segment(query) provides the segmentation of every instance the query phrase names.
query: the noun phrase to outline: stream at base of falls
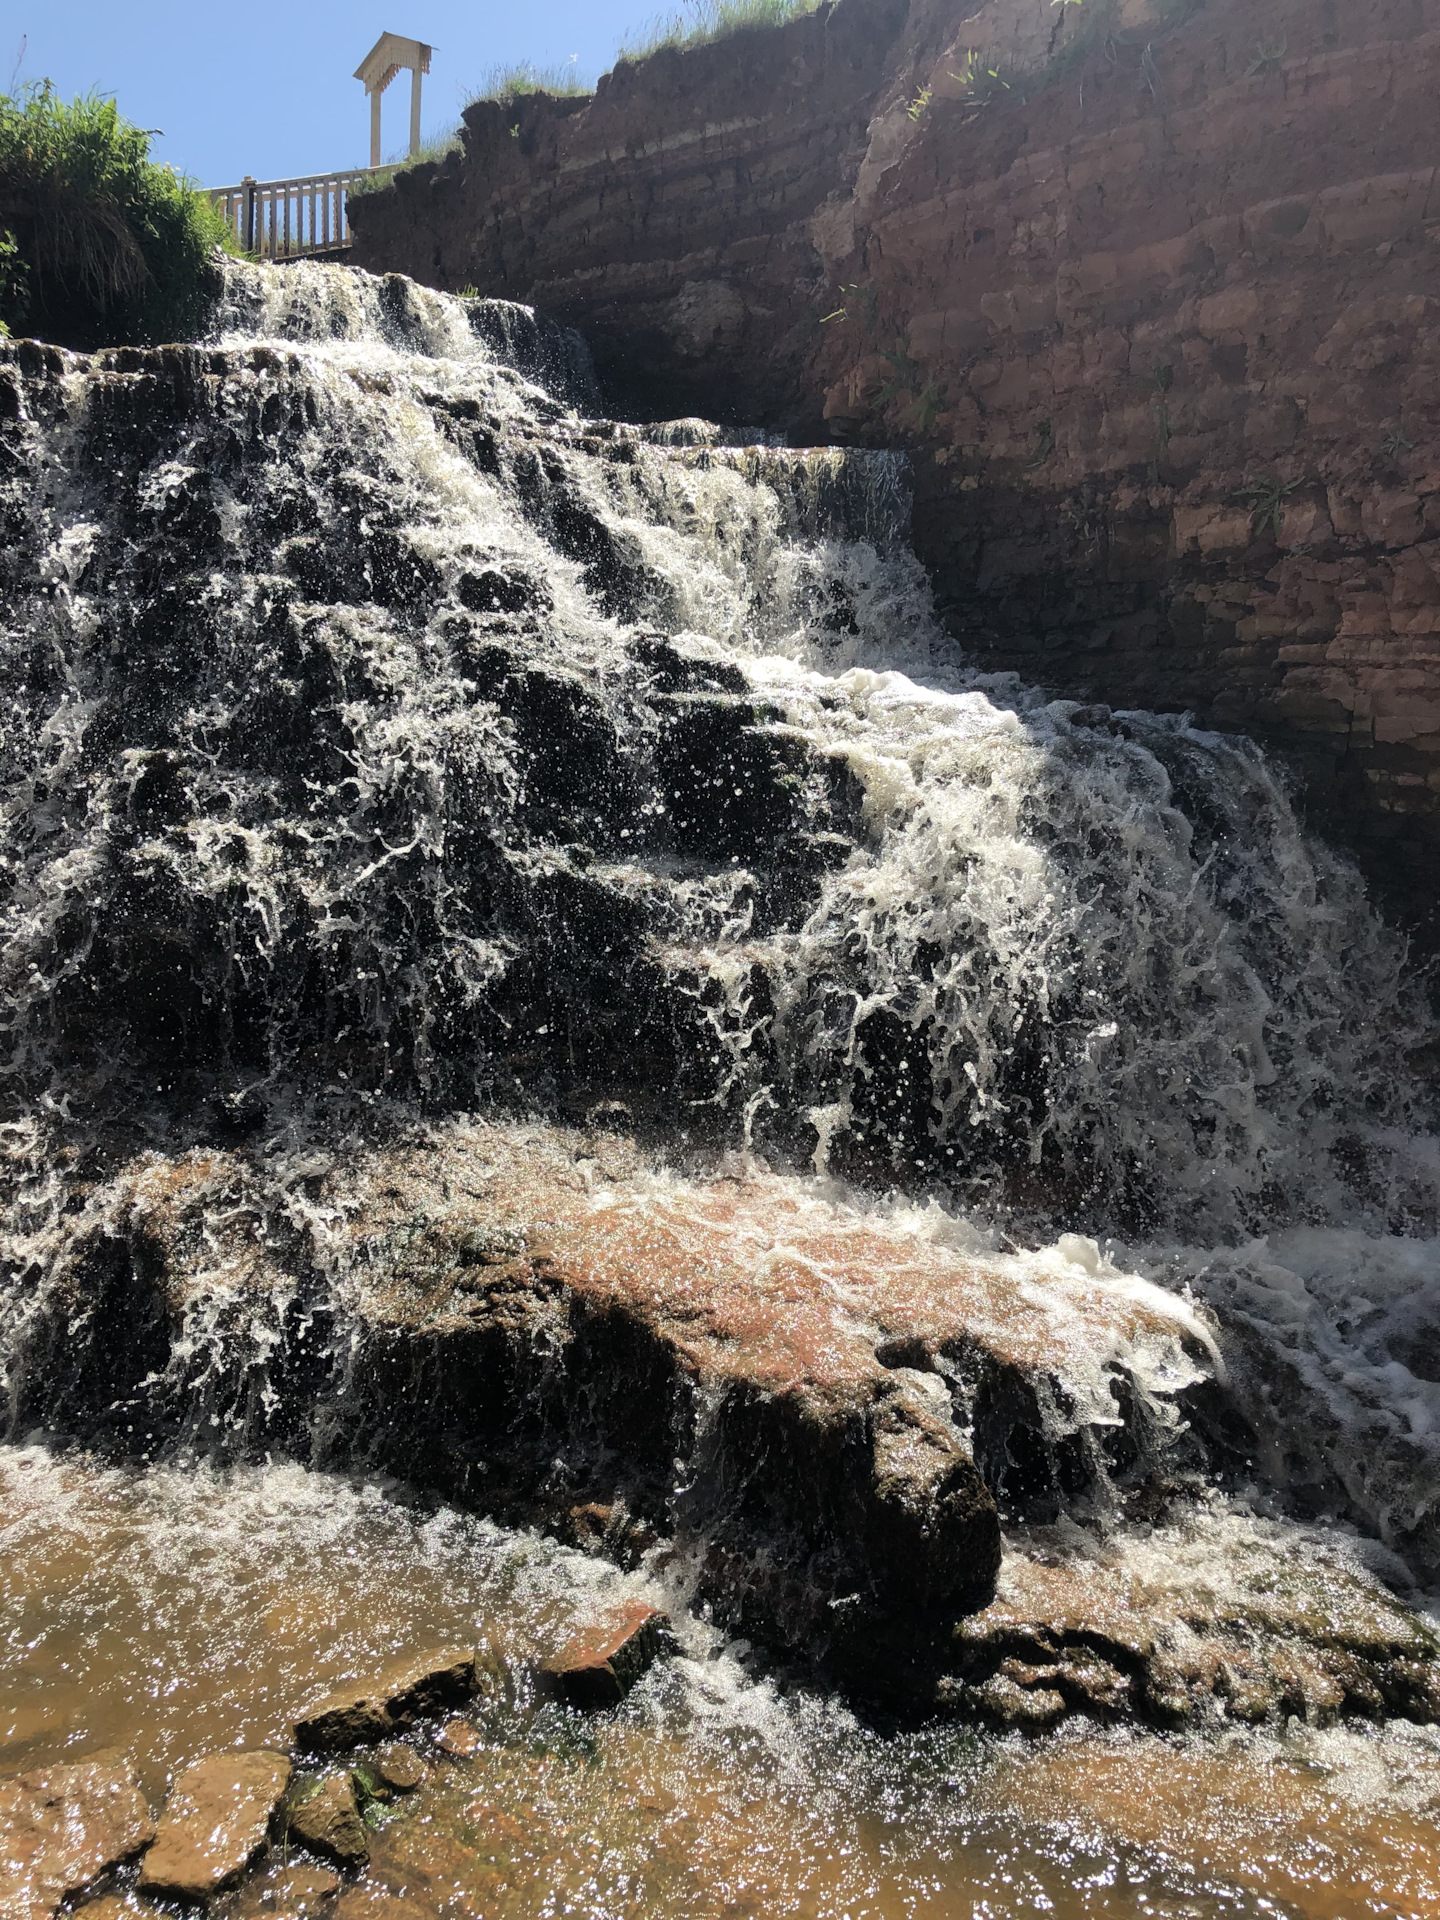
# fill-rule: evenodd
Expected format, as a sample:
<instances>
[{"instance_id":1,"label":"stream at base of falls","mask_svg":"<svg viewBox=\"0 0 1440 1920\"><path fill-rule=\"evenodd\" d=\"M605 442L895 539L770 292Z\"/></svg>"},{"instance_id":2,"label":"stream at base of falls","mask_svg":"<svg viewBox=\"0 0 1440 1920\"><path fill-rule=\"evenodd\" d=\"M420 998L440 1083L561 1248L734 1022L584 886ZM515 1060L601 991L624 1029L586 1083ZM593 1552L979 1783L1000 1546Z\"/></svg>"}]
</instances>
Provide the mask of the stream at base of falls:
<instances>
[{"instance_id":1,"label":"stream at base of falls","mask_svg":"<svg viewBox=\"0 0 1440 1920\"><path fill-rule=\"evenodd\" d=\"M484 1743L473 1760L446 1760L423 1733L415 1742L432 1771L417 1796L379 1815L362 1884L405 1894L418 1920L750 1916L864 1920L1111 1916L1204 1920L1226 1916L1426 1915L1440 1902L1440 1731L1397 1723L1382 1731L1335 1727L1178 1738L1100 1732L992 1740L953 1726L889 1735L869 1728L836 1700L767 1672L764 1661L677 1606L673 1590L554 1545L379 1488L286 1467L122 1471L29 1449L0 1450L0 1766L31 1768L102 1749L128 1750L157 1803L176 1763L213 1749L284 1744L288 1722L317 1693L418 1645L481 1641L514 1673L602 1600L623 1592L670 1606L680 1643L615 1714L594 1719L528 1698L522 1683L474 1717Z\"/></svg>"},{"instance_id":2,"label":"stream at base of falls","mask_svg":"<svg viewBox=\"0 0 1440 1920\"><path fill-rule=\"evenodd\" d=\"M0 1771L0 1844L7 1786L93 1754L126 1754L157 1811L178 1769L208 1752L277 1746L315 1696L421 1647L481 1647L499 1680L468 1712L479 1744L459 1758L426 1720L406 1734L426 1769L413 1796L370 1804L369 1861L340 1897L338 1920L715 1920L1430 1915L1440 1910L1440 1179L1427 996L1352 866L1305 831L1285 776L1256 746L1169 715L1112 712L969 671L940 625L908 538L907 463L894 453L788 449L704 423L604 421L581 341L523 310L313 263L229 267L210 338L85 356L0 342ZM586 1716L536 1692L535 1661L621 1599L663 1610L675 1641L615 1710ZM1029 1655L941 1671L998 1567ZM906 1666L882 1631L920 1584L912 1712L842 1681ZM69 1901L151 1915L131 1861ZM937 1513L976 1564L913 1572ZM249 1881L211 1911L262 1920ZM1083 1605L1033 1613L1074 1572ZM1155 1631L1126 1667L1126 1610ZM785 1485L783 1450L821 1436Z\"/></svg>"}]
</instances>

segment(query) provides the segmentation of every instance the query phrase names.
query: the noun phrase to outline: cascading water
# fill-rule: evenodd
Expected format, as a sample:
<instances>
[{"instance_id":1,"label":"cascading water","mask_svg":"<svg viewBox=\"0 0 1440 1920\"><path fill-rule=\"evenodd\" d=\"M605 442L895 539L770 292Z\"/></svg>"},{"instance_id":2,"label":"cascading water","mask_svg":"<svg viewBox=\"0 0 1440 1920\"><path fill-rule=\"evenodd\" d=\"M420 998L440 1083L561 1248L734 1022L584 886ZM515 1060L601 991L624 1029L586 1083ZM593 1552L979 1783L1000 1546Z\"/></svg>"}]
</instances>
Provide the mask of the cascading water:
<instances>
[{"instance_id":1,"label":"cascading water","mask_svg":"<svg viewBox=\"0 0 1440 1920\"><path fill-rule=\"evenodd\" d=\"M983 1257L1074 1340L1037 1397L1045 1447L1123 1425L1149 1461L1189 1428L1188 1472L1222 1471L1232 1496L1357 1522L1431 1579L1440 1569L1440 1167L1418 1055L1424 1003L1350 867L1302 831L1281 776L1253 746L1170 717L1080 707L967 671L938 625L907 537L905 463L891 454L786 450L690 421L645 428L600 421L584 344L520 310L309 263L280 270L232 266L209 341L76 357L22 343L0 350L0 506L6 529L0 711L0 1099L7 1188L0 1334L12 1429L125 1434L325 1457L314 1379L348 1380L355 1194L383 1190L389 1143L431 1139L450 1199L449 1126L618 1129L648 1158L622 1204L703 1221L717 1172L759 1213ZM177 1335L148 1320L135 1221L189 1183L202 1196L180 1239L188 1289ZM1044 1496L1098 1526L1125 1464L1097 1441L1083 1474L1047 1470ZM964 1365L940 1365L952 1421L981 1459L988 1406ZM1217 1356L1241 1439L1179 1405ZM871 1325L872 1300L845 1322L920 1394L935 1377ZM1213 1515L1199 1534L1219 1565L1238 1539ZM76 1331L94 1313L124 1336L88 1346ZM123 1271L93 1253L131 1237Z\"/></svg>"}]
</instances>

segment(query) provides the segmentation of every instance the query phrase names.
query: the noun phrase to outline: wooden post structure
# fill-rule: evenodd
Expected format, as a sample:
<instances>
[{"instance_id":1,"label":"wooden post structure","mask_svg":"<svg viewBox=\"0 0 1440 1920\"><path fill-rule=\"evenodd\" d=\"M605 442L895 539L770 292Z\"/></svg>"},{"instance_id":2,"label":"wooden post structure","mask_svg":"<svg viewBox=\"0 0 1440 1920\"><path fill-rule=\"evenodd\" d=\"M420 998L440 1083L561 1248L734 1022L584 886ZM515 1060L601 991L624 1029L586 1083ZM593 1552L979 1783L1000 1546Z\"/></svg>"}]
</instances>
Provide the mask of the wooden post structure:
<instances>
[{"instance_id":1,"label":"wooden post structure","mask_svg":"<svg viewBox=\"0 0 1440 1920\"><path fill-rule=\"evenodd\" d=\"M355 77L364 84L371 103L371 167L382 165L381 96L401 70L408 68L412 74L410 144L410 158L418 156L421 144L421 94L422 76L430 71L432 47L416 40L385 32L356 71Z\"/></svg>"}]
</instances>

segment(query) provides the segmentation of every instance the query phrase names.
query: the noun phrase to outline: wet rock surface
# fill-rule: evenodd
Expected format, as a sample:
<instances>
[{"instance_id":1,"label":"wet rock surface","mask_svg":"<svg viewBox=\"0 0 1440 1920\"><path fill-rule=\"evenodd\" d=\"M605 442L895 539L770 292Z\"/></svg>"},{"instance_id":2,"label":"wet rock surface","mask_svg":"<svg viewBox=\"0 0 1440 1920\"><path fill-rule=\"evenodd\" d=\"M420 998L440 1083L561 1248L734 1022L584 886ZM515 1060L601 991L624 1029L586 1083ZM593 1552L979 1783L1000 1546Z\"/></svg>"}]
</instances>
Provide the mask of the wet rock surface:
<instances>
[{"instance_id":1,"label":"wet rock surface","mask_svg":"<svg viewBox=\"0 0 1440 1920\"><path fill-rule=\"evenodd\" d=\"M565 1703L591 1712L618 1705L654 1662L665 1640L668 1622L655 1608L639 1604L603 1617L539 1663L539 1681Z\"/></svg>"},{"instance_id":2,"label":"wet rock surface","mask_svg":"<svg viewBox=\"0 0 1440 1920\"><path fill-rule=\"evenodd\" d=\"M184 1768L173 1783L153 1842L142 1863L139 1884L141 1891L188 1901L204 1901L236 1882L265 1847L292 1776L292 1762L282 1754L263 1752L209 1755Z\"/></svg>"},{"instance_id":3,"label":"wet rock surface","mask_svg":"<svg viewBox=\"0 0 1440 1920\"><path fill-rule=\"evenodd\" d=\"M1040 1730L1075 1712L1103 1722L1135 1721L1173 1730L1225 1723L1330 1726L1342 1719L1381 1721L1395 1715L1425 1725L1440 1719L1440 1638L1346 1556L1342 1542L1332 1555L1301 1556L1262 1528L1216 1513L1200 1524L1182 1520L1152 1532L1063 1544L1043 1529L1010 1541L996 1600L954 1629L954 1678L941 1682L940 1696L952 1709L1002 1727ZM1223 1583L1203 1566L1206 1559L1227 1569Z\"/></svg>"},{"instance_id":4,"label":"wet rock surface","mask_svg":"<svg viewBox=\"0 0 1440 1920\"><path fill-rule=\"evenodd\" d=\"M439 1751L452 1759L463 1760L472 1759L483 1745L482 1736L471 1722L457 1717L446 1722L440 1729L436 1737L436 1745Z\"/></svg>"},{"instance_id":5,"label":"wet rock surface","mask_svg":"<svg viewBox=\"0 0 1440 1920\"><path fill-rule=\"evenodd\" d=\"M382 1748L368 1759L368 1767L380 1786L398 1793L409 1793L421 1785L425 1778L427 1770L419 1755L411 1748L397 1743Z\"/></svg>"},{"instance_id":6,"label":"wet rock surface","mask_svg":"<svg viewBox=\"0 0 1440 1920\"><path fill-rule=\"evenodd\" d=\"M307 1783L293 1803L288 1814L288 1832L293 1839L341 1867L356 1867L368 1857L367 1833L353 1777L347 1772L328 1775L317 1783Z\"/></svg>"},{"instance_id":7,"label":"wet rock surface","mask_svg":"<svg viewBox=\"0 0 1440 1920\"><path fill-rule=\"evenodd\" d=\"M473 1695L478 1685L474 1650L450 1648L431 1650L402 1658L378 1673L329 1695L314 1705L296 1722L294 1733L297 1746L309 1752L337 1752L378 1741Z\"/></svg>"},{"instance_id":8,"label":"wet rock surface","mask_svg":"<svg viewBox=\"0 0 1440 1920\"><path fill-rule=\"evenodd\" d=\"M0 1782L0 1908L9 1920L49 1920L67 1897L82 1891L110 1870L138 1854L154 1838L155 1824L129 1761L103 1758L21 1774Z\"/></svg>"},{"instance_id":9,"label":"wet rock surface","mask_svg":"<svg viewBox=\"0 0 1440 1920\"><path fill-rule=\"evenodd\" d=\"M255 1876L247 1882L225 1915L225 1920L322 1920L331 1910L342 1883L333 1871L307 1864L279 1865Z\"/></svg>"}]
</instances>

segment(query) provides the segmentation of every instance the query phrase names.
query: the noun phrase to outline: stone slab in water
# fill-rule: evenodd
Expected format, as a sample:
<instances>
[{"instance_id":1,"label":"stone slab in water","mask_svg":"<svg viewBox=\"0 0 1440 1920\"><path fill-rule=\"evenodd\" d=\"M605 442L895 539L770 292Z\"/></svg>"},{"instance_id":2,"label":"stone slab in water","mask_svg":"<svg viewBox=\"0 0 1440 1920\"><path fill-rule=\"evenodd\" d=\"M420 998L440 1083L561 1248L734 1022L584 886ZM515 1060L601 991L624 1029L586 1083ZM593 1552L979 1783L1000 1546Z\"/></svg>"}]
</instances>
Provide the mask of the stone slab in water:
<instances>
[{"instance_id":1,"label":"stone slab in water","mask_svg":"<svg viewBox=\"0 0 1440 1920\"><path fill-rule=\"evenodd\" d=\"M338 1752L389 1737L408 1726L472 1696L477 1688L475 1655L472 1649L433 1649L390 1663L375 1675L326 1696L295 1723L295 1742L302 1750L317 1752Z\"/></svg>"},{"instance_id":2,"label":"stone slab in water","mask_svg":"<svg viewBox=\"0 0 1440 1920\"><path fill-rule=\"evenodd\" d=\"M154 1821L128 1760L93 1760L24 1774L0 1783L0 1910L7 1920L49 1920L66 1897L81 1891L111 1869L138 1853L155 1835Z\"/></svg>"},{"instance_id":3,"label":"stone slab in water","mask_svg":"<svg viewBox=\"0 0 1440 1920\"><path fill-rule=\"evenodd\" d=\"M328 1776L294 1806L289 1814L289 1831L291 1838L343 1867L357 1866L368 1858L368 1840L352 1777L347 1771Z\"/></svg>"},{"instance_id":4,"label":"stone slab in water","mask_svg":"<svg viewBox=\"0 0 1440 1920\"><path fill-rule=\"evenodd\" d=\"M288 1758L272 1751L212 1754L184 1769L173 1784L155 1841L141 1865L140 1890L183 1900L204 1900L237 1881L266 1844L277 1811L290 1783L293 1768Z\"/></svg>"},{"instance_id":5,"label":"stone slab in water","mask_svg":"<svg viewBox=\"0 0 1440 1920\"><path fill-rule=\"evenodd\" d=\"M561 1649L541 1662L540 1674L563 1702L589 1711L618 1705L653 1663L661 1647L666 1621L664 1614L640 1602L605 1616L571 1638Z\"/></svg>"}]
</instances>

